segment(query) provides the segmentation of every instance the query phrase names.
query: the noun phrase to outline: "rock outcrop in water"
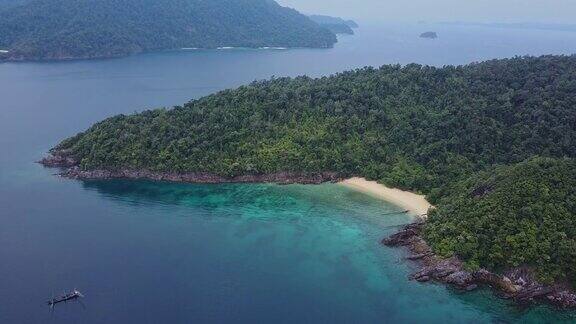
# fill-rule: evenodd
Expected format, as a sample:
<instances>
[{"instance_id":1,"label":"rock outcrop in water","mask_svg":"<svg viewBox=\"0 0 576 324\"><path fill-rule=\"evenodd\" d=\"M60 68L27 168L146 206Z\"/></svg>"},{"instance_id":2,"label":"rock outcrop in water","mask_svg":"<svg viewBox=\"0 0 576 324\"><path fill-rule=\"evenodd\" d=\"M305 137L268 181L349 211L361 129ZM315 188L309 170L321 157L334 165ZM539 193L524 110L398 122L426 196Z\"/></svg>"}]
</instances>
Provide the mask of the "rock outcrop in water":
<instances>
[{"instance_id":1,"label":"rock outcrop in water","mask_svg":"<svg viewBox=\"0 0 576 324\"><path fill-rule=\"evenodd\" d=\"M43 158L39 163L47 167L52 167L71 168L77 166L78 162L69 155L67 151L59 151L58 154L52 154L48 156Z\"/></svg>"},{"instance_id":2,"label":"rock outcrop in water","mask_svg":"<svg viewBox=\"0 0 576 324\"><path fill-rule=\"evenodd\" d=\"M66 178L87 180L106 179L143 179L161 181L213 184L222 183L267 183L290 184L296 183L301 184L319 184L327 182L337 182L345 179L338 174L333 172L311 173L282 172L267 174L243 175L229 178L209 173L201 172L189 173L163 172L144 170L130 170L126 169L116 170L83 170L79 167L79 163L68 155L67 151L57 151L39 161L39 163L47 167L65 169L59 174Z\"/></svg>"},{"instance_id":3,"label":"rock outcrop in water","mask_svg":"<svg viewBox=\"0 0 576 324\"><path fill-rule=\"evenodd\" d=\"M538 283L532 276L530 270L526 268L518 268L508 271L501 276L484 269L473 271L465 270L463 264L457 257L443 258L436 255L420 235L424 222L417 222L406 226L399 232L381 241L384 245L394 247L405 247L409 250L410 254L406 259L418 262L421 267L418 271L410 275L410 279L422 282L433 280L451 285L461 290L470 291L475 289L482 285L486 285L496 289L500 297L513 300L520 304L526 304L538 301L548 302L554 305L565 308L576 308L576 293L561 284L549 286Z\"/></svg>"}]
</instances>

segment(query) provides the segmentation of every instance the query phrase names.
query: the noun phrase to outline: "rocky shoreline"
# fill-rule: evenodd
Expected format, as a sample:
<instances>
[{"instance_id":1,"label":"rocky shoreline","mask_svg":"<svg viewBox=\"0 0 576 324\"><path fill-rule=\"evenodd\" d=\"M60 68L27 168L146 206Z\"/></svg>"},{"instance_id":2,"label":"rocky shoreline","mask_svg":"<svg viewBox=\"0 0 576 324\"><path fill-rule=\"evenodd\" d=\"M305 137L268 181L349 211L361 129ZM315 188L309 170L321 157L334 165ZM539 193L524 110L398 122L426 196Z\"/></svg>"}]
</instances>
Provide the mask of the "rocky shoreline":
<instances>
[{"instance_id":1,"label":"rocky shoreline","mask_svg":"<svg viewBox=\"0 0 576 324\"><path fill-rule=\"evenodd\" d=\"M445 259L436 255L421 236L421 233L424 223L420 221L404 227L401 231L382 240L383 245L394 247L406 247L410 255L405 259L415 261L420 266L419 270L411 274L409 278L420 282L435 281L447 284L465 291L474 290L481 286L489 286L495 289L498 296L515 301L516 303L525 305L535 302L545 302L563 308L576 308L576 293L561 284L549 286L538 283L532 276L528 268L519 268L508 271L502 276L483 269L471 272L465 270L462 262L456 257Z\"/></svg>"},{"instance_id":2,"label":"rocky shoreline","mask_svg":"<svg viewBox=\"0 0 576 324\"><path fill-rule=\"evenodd\" d=\"M319 184L329 182L339 182L345 178L334 172L308 173L284 172L265 174L244 175L232 177L224 177L210 173L200 172L183 173L171 172L162 172L143 170L131 170L127 169L113 170L83 170L79 167L79 163L63 151L57 151L39 161L43 166L51 168L62 168L63 170L59 175L66 178L85 180L114 179L138 179L175 182L208 184L229 183L266 183L289 184Z\"/></svg>"}]
</instances>

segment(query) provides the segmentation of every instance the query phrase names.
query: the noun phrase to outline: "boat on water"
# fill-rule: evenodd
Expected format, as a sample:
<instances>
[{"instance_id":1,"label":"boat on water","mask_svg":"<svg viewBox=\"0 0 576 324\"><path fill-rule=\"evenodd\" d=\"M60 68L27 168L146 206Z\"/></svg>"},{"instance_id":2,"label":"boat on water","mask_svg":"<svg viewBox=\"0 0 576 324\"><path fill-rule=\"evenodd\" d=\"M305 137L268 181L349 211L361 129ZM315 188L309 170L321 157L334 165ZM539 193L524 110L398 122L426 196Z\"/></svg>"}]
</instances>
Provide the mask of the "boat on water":
<instances>
[{"instance_id":1,"label":"boat on water","mask_svg":"<svg viewBox=\"0 0 576 324\"><path fill-rule=\"evenodd\" d=\"M48 305L53 308L56 304L69 301L78 299L79 298L83 298L84 296L82 293L75 289L72 292L66 293L60 296L53 298L47 302Z\"/></svg>"}]
</instances>

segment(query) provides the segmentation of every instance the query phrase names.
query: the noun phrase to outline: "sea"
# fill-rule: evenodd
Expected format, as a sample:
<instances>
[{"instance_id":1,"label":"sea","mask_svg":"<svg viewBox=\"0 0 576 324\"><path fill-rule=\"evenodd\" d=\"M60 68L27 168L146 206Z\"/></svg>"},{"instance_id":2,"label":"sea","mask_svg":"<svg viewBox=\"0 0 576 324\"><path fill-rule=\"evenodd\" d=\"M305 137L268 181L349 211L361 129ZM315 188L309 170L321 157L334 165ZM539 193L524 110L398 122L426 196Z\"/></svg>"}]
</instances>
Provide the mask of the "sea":
<instances>
[{"instance_id":1,"label":"sea","mask_svg":"<svg viewBox=\"0 0 576 324\"><path fill-rule=\"evenodd\" d=\"M438 284L413 282L407 279L416 266L405 258L405 251L381 246L380 240L411 221L411 215L402 214L399 207L336 184L310 185L243 184L204 185L122 180L104 181L78 181L56 177L57 170L44 168L35 163L56 143L107 117L174 105L253 81L277 77L306 75L319 78L350 69L391 64L459 65L514 56L576 53L576 32L470 26L412 24L362 24L354 36L341 36L334 49L238 49L214 50L189 49L155 52L122 58L85 61L0 63L0 323L518 323L576 323L576 313L545 306L521 307L496 297L488 288L466 294ZM74 288L82 292L86 298L49 308L46 301ZM431 30L438 32L439 39L421 39L420 33Z\"/></svg>"}]
</instances>

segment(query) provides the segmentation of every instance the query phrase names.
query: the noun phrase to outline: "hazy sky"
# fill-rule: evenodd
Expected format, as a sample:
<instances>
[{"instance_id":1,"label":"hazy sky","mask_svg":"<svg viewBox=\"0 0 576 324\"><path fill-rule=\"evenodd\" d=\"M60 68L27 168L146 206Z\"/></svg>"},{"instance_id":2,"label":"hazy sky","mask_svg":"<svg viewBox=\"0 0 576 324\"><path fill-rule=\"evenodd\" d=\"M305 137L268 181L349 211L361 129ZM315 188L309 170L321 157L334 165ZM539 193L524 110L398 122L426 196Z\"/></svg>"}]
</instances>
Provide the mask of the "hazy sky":
<instances>
[{"instance_id":1,"label":"hazy sky","mask_svg":"<svg viewBox=\"0 0 576 324\"><path fill-rule=\"evenodd\" d=\"M277 0L283 5L295 8L305 13L314 13L329 14L354 18L387 21L427 21L431 22L450 21L499 22L519 22L576 23L576 0Z\"/></svg>"}]
</instances>

